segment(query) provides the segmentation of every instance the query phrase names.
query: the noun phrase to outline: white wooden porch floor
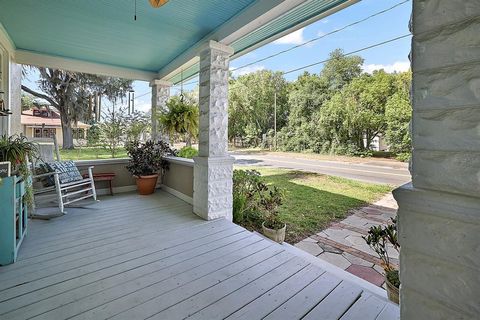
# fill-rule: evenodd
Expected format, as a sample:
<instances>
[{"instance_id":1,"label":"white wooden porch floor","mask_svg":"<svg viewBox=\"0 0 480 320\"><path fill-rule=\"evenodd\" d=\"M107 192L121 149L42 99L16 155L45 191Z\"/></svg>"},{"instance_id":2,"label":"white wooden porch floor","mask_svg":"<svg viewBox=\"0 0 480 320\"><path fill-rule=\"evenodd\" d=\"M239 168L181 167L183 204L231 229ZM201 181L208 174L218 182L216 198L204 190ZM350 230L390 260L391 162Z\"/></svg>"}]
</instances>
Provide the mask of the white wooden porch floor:
<instances>
[{"instance_id":1,"label":"white wooden porch floor","mask_svg":"<svg viewBox=\"0 0 480 320\"><path fill-rule=\"evenodd\" d=\"M19 261L12 265L0 267L0 319L184 319L339 319L399 319L398 307L357 285L339 278L310 263L288 250L225 220L203 221L192 214L190 205L164 192L158 192L154 195L146 197L130 194L102 198L101 202L85 209L69 209L69 215L49 221L31 220L29 233L20 251Z\"/></svg>"}]
</instances>

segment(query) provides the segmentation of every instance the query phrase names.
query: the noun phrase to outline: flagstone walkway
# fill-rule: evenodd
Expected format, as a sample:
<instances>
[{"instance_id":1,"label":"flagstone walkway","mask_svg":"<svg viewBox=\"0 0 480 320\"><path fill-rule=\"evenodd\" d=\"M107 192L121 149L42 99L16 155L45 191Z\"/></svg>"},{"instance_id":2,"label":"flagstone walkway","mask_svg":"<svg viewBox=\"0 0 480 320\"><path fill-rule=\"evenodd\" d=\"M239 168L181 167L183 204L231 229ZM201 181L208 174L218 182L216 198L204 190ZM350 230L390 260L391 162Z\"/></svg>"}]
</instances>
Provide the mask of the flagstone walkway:
<instances>
[{"instance_id":1,"label":"flagstone walkway","mask_svg":"<svg viewBox=\"0 0 480 320\"><path fill-rule=\"evenodd\" d=\"M378 286L384 286L384 274L380 259L375 253L365 242L362 236L367 234L369 228L374 225L384 225L391 221L390 219L395 217L398 207L391 193L389 193L381 199L373 204L359 209L352 210L351 215L339 222L334 223L328 228L299 242L295 246L313 255L345 270ZM393 263L398 265L398 253L391 247L389 253L393 259Z\"/></svg>"}]
</instances>

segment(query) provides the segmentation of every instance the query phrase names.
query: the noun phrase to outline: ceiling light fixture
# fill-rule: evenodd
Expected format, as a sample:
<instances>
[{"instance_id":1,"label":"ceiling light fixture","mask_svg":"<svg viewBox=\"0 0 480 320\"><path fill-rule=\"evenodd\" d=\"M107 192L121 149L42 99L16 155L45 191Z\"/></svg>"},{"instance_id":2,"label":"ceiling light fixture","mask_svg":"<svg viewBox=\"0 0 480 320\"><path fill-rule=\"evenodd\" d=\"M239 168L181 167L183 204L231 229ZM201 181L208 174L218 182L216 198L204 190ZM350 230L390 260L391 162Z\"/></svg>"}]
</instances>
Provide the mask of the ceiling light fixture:
<instances>
[{"instance_id":1,"label":"ceiling light fixture","mask_svg":"<svg viewBox=\"0 0 480 320\"><path fill-rule=\"evenodd\" d=\"M149 0L150 3L153 8L158 8L166 4L169 0Z\"/></svg>"},{"instance_id":2,"label":"ceiling light fixture","mask_svg":"<svg viewBox=\"0 0 480 320\"><path fill-rule=\"evenodd\" d=\"M169 0L149 0L150 5L154 8L158 8L166 4ZM136 0L134 0L134 18L135 22L137 19L136 10L137 12Z\"/></svg>"}]
</instances>

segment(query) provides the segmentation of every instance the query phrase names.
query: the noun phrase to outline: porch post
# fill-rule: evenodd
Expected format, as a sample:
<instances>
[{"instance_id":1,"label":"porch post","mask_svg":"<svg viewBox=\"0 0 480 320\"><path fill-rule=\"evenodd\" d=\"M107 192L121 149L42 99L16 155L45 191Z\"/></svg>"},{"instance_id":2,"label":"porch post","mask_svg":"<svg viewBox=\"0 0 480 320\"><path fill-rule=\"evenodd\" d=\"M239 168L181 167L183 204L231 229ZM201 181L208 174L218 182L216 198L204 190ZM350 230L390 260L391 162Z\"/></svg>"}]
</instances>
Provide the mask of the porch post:
<instances>
[{"instance_id":1,"label":"porch post","mask_svg":"<svg viewBox=\"0 0 480 320\"><path fill-rule=\"evenodd\" d=\"M153 80L150 82L150 86L152 89L152 97L151 120L152 133L151 136L152 140L158 140L162 138L160 130L159 123L157 118L160 112L166 109L166 104L168 100L170 93L170 89L171 83L163 80Z\"/></svg>"},{"instance_id":2,"label":"porch post","mask_svg":"<svg viewBox=\"0 0 480 320\"><path fill-rule=\"evenodd\" d=\"M412 29L413 33L412 52L413 86L412 91L413 113L412 123L413 155L411 166L413 183L396 189L394 195L399 205L398 219L401 248L400 261L401 290L400 295L401 319L475 319L480 313L480 109L480 62L479 58L480 2L476 0L453 1L449 0L413 0Z\"/></svg>"},{"instance_id":3,"label":"porch post","mask_svg":"<svg viewBox=\"0 0 480 320\"><path fill-rule=\"evenodd\" d=\"M199 156L194 159L194 213L207 220L223 217L232 221L232 187L233 157L228 155L228 87L229 57L234 53L232 48L210 40L200 51L200 59L199 104L200 110L199 133Z\"/></svg>"}]
</instances>

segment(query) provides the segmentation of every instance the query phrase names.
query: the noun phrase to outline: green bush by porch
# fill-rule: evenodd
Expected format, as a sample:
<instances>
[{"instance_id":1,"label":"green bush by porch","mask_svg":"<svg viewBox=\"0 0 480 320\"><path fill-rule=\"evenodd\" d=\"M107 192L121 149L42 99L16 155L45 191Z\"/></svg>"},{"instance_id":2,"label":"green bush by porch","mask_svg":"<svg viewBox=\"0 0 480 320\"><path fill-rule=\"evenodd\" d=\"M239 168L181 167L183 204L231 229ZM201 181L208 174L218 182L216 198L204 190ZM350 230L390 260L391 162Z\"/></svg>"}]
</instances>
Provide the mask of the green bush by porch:
<instances>
[{"instance_id":1,"label":"green bush by porch","mask_svg":"<svg viewBox=\"0 0 480 320\"><path fill-rule=\"evenodd\" d=\"M346 217L349 210L363 206L376 200L386 193L391 191L391 187L383 185L365 183L333 176L283 169L253 168L262 174L264 180L267 184L282 188L286 196L280 209L280 219L287 224L286 242L293 244L324 229L332 222ZM261 232L261 225L249 224L244 227Z\"/></svg>"}]
</instances>

